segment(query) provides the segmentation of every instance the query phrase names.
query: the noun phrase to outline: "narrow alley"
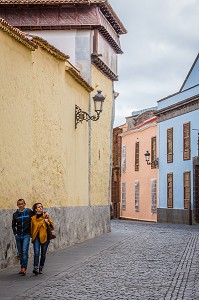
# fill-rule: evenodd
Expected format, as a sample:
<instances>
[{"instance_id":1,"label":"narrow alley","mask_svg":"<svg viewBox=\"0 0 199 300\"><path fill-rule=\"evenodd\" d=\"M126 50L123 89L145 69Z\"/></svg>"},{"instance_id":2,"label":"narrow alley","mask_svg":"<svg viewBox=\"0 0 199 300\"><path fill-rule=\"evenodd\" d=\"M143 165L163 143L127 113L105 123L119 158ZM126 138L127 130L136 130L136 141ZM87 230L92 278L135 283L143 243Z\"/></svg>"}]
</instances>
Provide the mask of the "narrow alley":
<instances>
[{"instance_id":1,"label":"narrow alley","mask_svg":"<svg viewBox=\"0 0 199 300\"><path fill-rule=\"evenodd\" d=\"M56 300L60 299L81 300L92 300L97 299L102 300L123 299L154 300L173 299L199 300L199 241L198 237L199 227L184 225L162 224L139 222L116 220L112 220L112 232L100 237L86 241L48 255L46 267L44 274L36 276L32 275L32 262L29 263L29 268L26 277L20 277L17 273L19 267L12 267L0 271L1 295L0 300L14 299L17 300L27 299L31 300L36 299L51 299Z\"/></svg>"}]
</instances>

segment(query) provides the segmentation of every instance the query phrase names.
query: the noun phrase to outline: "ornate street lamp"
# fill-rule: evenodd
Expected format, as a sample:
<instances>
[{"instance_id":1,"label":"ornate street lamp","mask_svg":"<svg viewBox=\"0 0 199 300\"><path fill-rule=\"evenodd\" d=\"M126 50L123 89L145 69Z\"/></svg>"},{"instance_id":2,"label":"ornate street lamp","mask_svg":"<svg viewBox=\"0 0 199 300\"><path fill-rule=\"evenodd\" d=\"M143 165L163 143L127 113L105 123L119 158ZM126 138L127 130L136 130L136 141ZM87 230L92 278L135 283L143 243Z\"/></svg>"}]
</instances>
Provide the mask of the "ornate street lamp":
<instances>
[{"instance_id":1,"label":"ornate street lamp","mask_svg":"<svg viewBox=\"0 0 199 300\"><path fill-rule=\"evenodd\" d=\"M94 103L94 109L96 113L96 115L91 116L86 112L82 110L79 106L75 105L75 128L77 128L77 124L81 122L81 124L84 120L87 122L89 121L87 120L96 121L98 120L103 109L103 105L105 98L101 93L103 91L98 90L96 95L93 97Z\"/></svg>"},{"instance_id":2,"label":"ornate street lamp","mask_svg":"<svg viewBox=\"0 0 199 300\"><path fill-rule=\"evenodd\" d=\"M154 167L158 167L158 158L157 158L154 160L150 162L149 163L150 155L149 151L145 151L147 152L143 155L145 155L145 159L147 163L147 165L153 165Z\"/></svg>"}]
</instances>

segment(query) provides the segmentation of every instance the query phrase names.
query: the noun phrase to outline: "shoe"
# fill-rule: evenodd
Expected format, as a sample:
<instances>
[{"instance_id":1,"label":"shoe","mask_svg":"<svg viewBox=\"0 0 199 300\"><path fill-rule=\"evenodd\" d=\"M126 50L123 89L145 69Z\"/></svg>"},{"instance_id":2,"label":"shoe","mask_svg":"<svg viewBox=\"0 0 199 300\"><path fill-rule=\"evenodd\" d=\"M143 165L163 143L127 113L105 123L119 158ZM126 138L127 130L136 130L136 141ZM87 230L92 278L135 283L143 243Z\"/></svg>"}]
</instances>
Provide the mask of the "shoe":
<instances>
[{"instance_id":1,"label":"shoe","mask_svg":"<svg viewBox=\"0 0 199 300\"><path fill-rule=\"evenodd\" d=\"M25 276L26 274L26 268L21 268L21 271L18 273L22 276Z\"/></svg>"},{"instance_id":2,"label":"shoe","mask_svg":"<svg viewBox=\"0 0 199 300\"><path fill-rule=\"evenodd\" d=\"M39 274L42 274L42 271L43 267L39 267Z\"/></svg>"},{"instance_id":3,"label":"shoe","mask_svg":"<svg viewBox=\"0 0 199 300\"><path fill-rule=\"evenodd\" d=\"M39 268L34 268L33 271L34 274L37 275L39 274L38 269Z\"/></svg>"}]
</instances>

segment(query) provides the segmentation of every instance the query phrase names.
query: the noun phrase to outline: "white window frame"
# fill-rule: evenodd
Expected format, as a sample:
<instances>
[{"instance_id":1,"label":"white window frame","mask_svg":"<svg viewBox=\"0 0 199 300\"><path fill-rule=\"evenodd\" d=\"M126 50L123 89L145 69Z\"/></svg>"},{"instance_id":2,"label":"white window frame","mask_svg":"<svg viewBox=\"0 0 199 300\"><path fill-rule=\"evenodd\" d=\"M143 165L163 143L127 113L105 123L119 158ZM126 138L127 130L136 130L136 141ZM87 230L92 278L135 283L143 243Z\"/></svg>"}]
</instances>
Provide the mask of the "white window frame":
<instances>
[{"instance_id":1,"label":"white window frame","mask_svg":"<svg viewBox=\"0 0 199 300\"><path fill-rule=\"evenodd\" d=\"M139 200L140 196L140 187L139 180L135 180L134 184L135 192L135 211L138 212L139 212L139 202L140 198Z\"/></svg>"},{"instance_id":2,"label":"white window frame","mask_svg":"<svg viewBox=\"0 0 199 300\"><path fill-rule=\"evenodd\" d=\"M126 182L122 182L122 210L126 210Z\"/></svg>"}]
</instances>

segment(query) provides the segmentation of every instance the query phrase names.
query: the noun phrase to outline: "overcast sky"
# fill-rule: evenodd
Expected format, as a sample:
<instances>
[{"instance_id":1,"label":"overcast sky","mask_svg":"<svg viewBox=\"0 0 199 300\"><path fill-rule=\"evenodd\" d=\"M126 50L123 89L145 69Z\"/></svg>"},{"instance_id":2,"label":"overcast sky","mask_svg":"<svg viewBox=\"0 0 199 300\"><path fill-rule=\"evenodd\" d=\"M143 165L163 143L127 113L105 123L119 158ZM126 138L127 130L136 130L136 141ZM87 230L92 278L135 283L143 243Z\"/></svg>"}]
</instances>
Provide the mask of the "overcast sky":
<instances>
[{"instance_id":1,"label":"overcast sky","mask_svg":"<svg viewBox=\"0 0 199 300\"><path fill-rule=\"evenodd\" d=\"M115 91L119 92L120 94L116 101L115 122L114 127L125 123L125 117L130 116L132 111L138 110L157 105L157 101L179 90L199 51L199 0L108 0L129 33L121 36L121 44L124 54L118 56L119 66L119 81L115 83Z\"/></svg>"}]
</instances>

